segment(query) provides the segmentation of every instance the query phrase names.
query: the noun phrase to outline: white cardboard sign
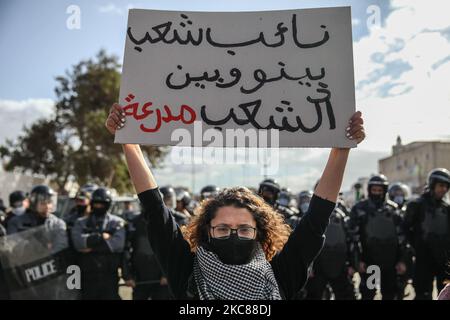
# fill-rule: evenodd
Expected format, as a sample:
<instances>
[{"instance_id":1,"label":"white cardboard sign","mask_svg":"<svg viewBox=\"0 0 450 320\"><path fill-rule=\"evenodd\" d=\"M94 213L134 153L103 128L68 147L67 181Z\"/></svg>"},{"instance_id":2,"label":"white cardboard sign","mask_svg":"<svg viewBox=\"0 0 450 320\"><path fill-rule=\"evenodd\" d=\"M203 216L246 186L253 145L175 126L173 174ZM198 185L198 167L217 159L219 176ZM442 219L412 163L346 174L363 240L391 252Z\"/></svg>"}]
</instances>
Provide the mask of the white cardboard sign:
<instances>
[{"instance_id":1,"label":"white cardboard sign","mask_svg":"<svg viewBox=\"0 0 450 320\"><path fill-rule=\"evenodd\" d=\"M126 126L116 133L115 142L160 145L200 146L341 147L354 147L355 143L346 138L345 129L355 109L351 16L350 7L254 12L181 12L132 9L129 13L119 102L126 110Z\"/></svg>"}]
</instances>

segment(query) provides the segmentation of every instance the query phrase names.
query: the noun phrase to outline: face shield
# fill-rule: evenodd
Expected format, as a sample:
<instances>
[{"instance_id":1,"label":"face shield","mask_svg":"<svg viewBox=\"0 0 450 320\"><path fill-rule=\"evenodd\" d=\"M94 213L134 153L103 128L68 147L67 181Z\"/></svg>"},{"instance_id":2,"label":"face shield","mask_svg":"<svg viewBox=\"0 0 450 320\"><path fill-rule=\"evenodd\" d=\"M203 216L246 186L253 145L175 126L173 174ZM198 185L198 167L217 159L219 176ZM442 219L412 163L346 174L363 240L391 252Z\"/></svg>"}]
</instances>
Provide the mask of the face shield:
<instances>
[{"instance_id":1,"label":"face shield","mask_svg":"<svg viewBox=\"0 0 450 320\"><path fill-rule=\"evenodd\" d=\"M279 196L278 201L279 205L284 207L288 207L290 206L291 200L289 196L283 193L282 192Z\"/></svg>"},{"instance_id":2,"label":"face shield","mask_svg":"<svg viewBox=\"0 0 450 320\"><path fill-rule=\"evenodd\" d=\"M395 189L391 192L390 198L399 205L402 206L405 201L406 196L403 190L400 187Z\"/></svg>"},{"instance_id":3,"label":"face shield","mask_svg":"<svg viewBox=\"0 0 450 320\"><path fill-rule=\"evenodd\" d=\"M166 206L167 207L174 210L176 209L176 196L175 192L170 191L168 192L161 192L163 199L164 202Z\"/></svg>"},{"instance_id":4,"label":"face shield","mask_svg":"<svg viewBox=\"0 0 450 320\"><path fill-rule=\"evenodd\" d=\"M58 194L55 193L51 194L35 194L31 195L31 197L32 209L40 214L51 213L55 212L57 208L57 195Z\"/></svg>"},{"instance_id":5,"label":"face shield","mask_svg":"<svg viewBox=\"0 0 450 320\"><path fill-rule=\"evenodd\" d=\"M298 207L302 213L306 213L308 211L310 202L313 196L308 193L303 193L303 192L299 195L298 202Z\"/></svg>"},{"instance_id":6,"label":"face shield","mask_svg":"<svg viewBox=\"0 0 450 320\"><path fill-rule=\"evenodd\" d=\"M216 195L217 197L218 192L216 191L212 191L208 192L209 191L205 192L202 192L201 195L201 199L205 199L214 198Z\"/></svg>"}]
</instances>

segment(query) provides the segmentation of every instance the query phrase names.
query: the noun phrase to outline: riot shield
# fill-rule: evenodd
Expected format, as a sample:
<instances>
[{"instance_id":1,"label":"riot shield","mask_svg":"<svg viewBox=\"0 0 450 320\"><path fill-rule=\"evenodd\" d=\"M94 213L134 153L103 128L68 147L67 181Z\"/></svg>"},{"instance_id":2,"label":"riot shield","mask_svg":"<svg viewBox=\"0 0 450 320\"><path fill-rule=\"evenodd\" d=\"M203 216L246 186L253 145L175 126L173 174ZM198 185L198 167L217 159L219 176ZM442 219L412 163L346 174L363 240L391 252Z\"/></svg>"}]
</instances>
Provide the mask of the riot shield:
<instances>
[{"instance_id":1,"label":"riot shield","mask_svg":"<svg viewBox=\"0 0 450 320\"><path fill-rule=\"evenodd\" d=\"M74 276L72 273L68 274L68 256L69 252L68 248L67 239L61 238L67 235L59 230L53 230L43 225L19 233L13 234L0 238L0 261L2 265L5 278L9 291L11 299L42 300L51 300L58 299L67 300L78 299L80 290L71 282Z\"/></svg>"}]
</instances>

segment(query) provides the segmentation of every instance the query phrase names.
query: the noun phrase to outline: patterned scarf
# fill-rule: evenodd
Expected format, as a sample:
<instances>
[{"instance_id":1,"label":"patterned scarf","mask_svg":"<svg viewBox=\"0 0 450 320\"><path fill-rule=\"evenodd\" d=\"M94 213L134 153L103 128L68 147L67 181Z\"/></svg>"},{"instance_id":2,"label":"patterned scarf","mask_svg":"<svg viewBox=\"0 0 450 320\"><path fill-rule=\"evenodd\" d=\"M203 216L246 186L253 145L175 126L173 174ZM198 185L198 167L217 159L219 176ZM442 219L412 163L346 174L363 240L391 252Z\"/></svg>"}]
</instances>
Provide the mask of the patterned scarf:
<instances>
[{"instance_id":1,"label":"patterned scarf","mask_svg":"<svg viewBox=\"0 0 450 320\"><path fill-rule=\"evenodd\" d=\"M254 257L248 264L242 265L228 265L223 263L218 259L217 255L199 246L196 252L196 256L194 260L194 277L197 285L199 296L201 300L211 300L215 299L222 300L281 300L279 289L271 266L267 260L261 247L259 246Z\"/></svg>"}]
</instances>

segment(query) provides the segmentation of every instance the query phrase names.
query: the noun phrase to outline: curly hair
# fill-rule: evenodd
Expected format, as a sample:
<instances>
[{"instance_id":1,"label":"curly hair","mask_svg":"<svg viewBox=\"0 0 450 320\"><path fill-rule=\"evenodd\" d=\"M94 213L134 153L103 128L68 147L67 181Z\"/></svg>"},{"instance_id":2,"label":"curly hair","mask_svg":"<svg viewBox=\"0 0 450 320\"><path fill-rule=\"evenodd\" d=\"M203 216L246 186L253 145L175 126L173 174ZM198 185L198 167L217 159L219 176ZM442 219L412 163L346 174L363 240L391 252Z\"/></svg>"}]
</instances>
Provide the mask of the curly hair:
<instances>
[{"instance_id":1,"label":"curly hair","mask_svg":"<svg viewBox=\"0 0 450 320\"><path fill-rule=\"evenodd\" d=\"M228 206L247 209L252 215L256 222L257 234L256 240L260 243L265 254L267 260L270 261L276 253L282 249L290 234L291 229L284 221L282 215L278 213L260 197L245 187L226 188L213 198L204 200L197 209L198 210L193 220L183 231L185 237L189 243L192 251L195 251L198 246L208 241L208 236L210 221L215 218L216 213L219 208Z\"/></svg>"}]
</instances>

